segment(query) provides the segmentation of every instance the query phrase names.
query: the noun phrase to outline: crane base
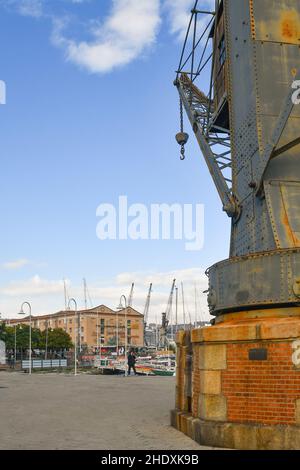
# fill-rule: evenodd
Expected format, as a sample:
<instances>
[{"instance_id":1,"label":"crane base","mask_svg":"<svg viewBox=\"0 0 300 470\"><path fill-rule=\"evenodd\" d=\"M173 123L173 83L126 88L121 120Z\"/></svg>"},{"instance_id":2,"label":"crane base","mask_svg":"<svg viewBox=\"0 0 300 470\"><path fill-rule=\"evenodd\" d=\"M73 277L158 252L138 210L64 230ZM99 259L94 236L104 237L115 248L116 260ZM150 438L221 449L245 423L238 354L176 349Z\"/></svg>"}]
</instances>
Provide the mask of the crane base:
<instances>
[{"instance_id":1,"label":"crane base","mask_svg":"<svg viewBox=\"0 0 300 470\"><path fill-rule=\"evenodd\" d=\"M211 314L217 316L235 311L248 310L263 308L266 309L300 305L300 248L294 249L284 249L252 254L250 255L228 259L220 262L208 269L209 287L208 302Z\"/></svg>"},{"instance_id":2,"label":"crane base","mask_svg":"<svg viewBox=\"0 0 300 470\"><path fill-rule=\"evenodd\" d=\"M231 423L220 423L205 421L198 418L193 418L192 414L183 413L177 410L171 410L171 422L172 426L200 444L205 446L217 448L224 448L242 450L300 450L300 429L296 426L273 426Z\"/></svg>"},{"instance_id":3,"label":"crane base","mask_svg":"<svg viewBox=\"0 0 300 470\"><path fill-rule=\"evenodd\" d=\"M252 312L244 312L224 316L224 320L214 326L179 333L177 339L177 362L176 409L170 413L172 425L203 445L225 448L248 449L300 449L300 307L288 309L272 309L266 318L266 311L255 311L255 319Z\"/></svg>"}]
</instances>

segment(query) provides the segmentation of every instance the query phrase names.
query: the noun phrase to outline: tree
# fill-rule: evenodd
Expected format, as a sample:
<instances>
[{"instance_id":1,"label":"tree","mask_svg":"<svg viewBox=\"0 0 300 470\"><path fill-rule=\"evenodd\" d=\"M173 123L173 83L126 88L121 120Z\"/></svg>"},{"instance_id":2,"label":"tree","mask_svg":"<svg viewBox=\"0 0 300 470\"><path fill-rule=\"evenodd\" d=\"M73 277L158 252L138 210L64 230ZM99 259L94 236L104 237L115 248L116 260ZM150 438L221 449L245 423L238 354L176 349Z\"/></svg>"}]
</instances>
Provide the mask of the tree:
<instances>
[{"instance_id":1,"label":"tree","mask_svg":"<svg viewBox=\"0 0 300 470\"><path fill-rule=\"evenodd\" d=\"M48 350L53 350L70 349L73 347L72 340L70 336L67 332L60 328L53 329L48 329L48 333L46 329L41 334L41 342L40 340L41 349L46 349L46 341ZM48 339L46 338L47 334L48 334Z\"/></svg>"},{"instance_id":2,"label":"tree","mask_svg":"<svg viewBox=\"0 0 300 470\"><path fill-rule=\"evenodd\" d=\"M3 336L2 339L0 334L0 340L1 338L4 342L5 340L6 348L7 349L13 349L14 347L14 328L7 326L5 326L5 331Z\"/></svg>"},{"instance_id":3,"label":"tree","mask_svg":"<svg viewBox=\"0 0 300 470\"><path fill-rule=\"evenodd\" d=\"M26 324L17 325L16 330L15 329L15 327L7 327L8 337L8 343L7 347L13 349L15 344L15 331L16 331L16 337L17 349L23 349L21 350L29 349L29 340L30 326ZM39 349L41 341L41 334L40 330L36 328L31 328L31 343L32 349Z\"/></svg>"},{"instance_id":4,"label":"tree","mask_svg":"<svg viewBox=\"0 0 300 470\"><path fill-rule=\"evenodd\" d=\"M7 351L15 348L15 338L16 342L17 350L25 350L29 349L29 332L30 328L28 324L17 325L16 327L8 326L1 322L0 327L0 339L5 342ZM56 329L48 329L48 337L47 346L48 350L53 350L70 349L73 347L72 340L68 333L62 329L58 328ZM42 332L36 328L32 328L31 333L31 341L32 349L46 349L46 337L47 333L46 330Z\"/></svg>"},{"instance_id":5,"label":"tree","mask_svg":"<svg viewBox=\"0 0 300 470\"><path fill-rule=\"evenodd\" d=\"M5 342L6 342L6 338L7 334L6 330L6 326L4 322L1 322L0 325L0 340L4 341Z\"/></svg>"},{"instance_id":6,"label":"tree","mask_svg":"<svg viewBox=\"0 0 300 470\"><path fill-rule=\"evenodd\" d=\"M28 349L29 347L29 337L30 329L29 325L23 325L25 324L21 325L18 325L17 330L17 348L20 349ZM32 349L39 349L41 344L41 334L40 330L36 328L32 328L31 331L31 341Z\"/></svg>"},{"instance_id":7,"label":"tree","mask_svg":"<svg viewBox=\"0 0 300 470\"><path fill-rule=\"evenodd\" d=\"M29 332L30 326L25 324L14 326L8 326L1 323L0 330L0 338L5 342L7 350L11 350L15 348L15 342L18 350L22 349L23 350L29 349ZM32 328L31 337L31 341L32 349L36 349L40 348L41 338L41 333L39 329Z\"/></svg>"}]
</instances>

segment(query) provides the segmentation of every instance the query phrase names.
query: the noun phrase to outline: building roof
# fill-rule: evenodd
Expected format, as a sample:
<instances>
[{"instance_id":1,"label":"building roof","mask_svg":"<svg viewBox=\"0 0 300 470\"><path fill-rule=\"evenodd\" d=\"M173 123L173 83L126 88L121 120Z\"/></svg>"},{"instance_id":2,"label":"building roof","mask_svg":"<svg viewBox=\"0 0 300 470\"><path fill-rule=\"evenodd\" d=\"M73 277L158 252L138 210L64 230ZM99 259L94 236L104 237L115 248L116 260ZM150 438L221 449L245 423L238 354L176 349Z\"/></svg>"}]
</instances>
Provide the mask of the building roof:
<instances>
[{"instance_id":1,"label":"building roof","mask_svg":"<svg viewBox=\"0 0 300 470\"><path fill-rule=\"evenodd\" d=\"M102 304L101 305L94 307L90 309L80 309L76 311L82 315L86 316L90 315L92 316L98 313L101 314L109 314L107 315L117 314L121 316L125 314L125 309L119 311L115 311L106 306ZM72 316L75 314L75 310L62 310L55 313L50 314L38 315L36 316L32 315L33 320L53 319L58 318L62 316ZM144 317L141 313L131 307L127 307L127 315L140 317ZM25 317L21 317L16 319L6 319L12 323L20 323L29 320L29 315Z\"/></svg>"},{"instance_id":2,"label":"building roof","mask_svg":"<svg viewBox=\"0 0 300 470\"><path fill-rule=\"evenodd\" d=\"M136 316L143 317L143 314L142 314L136 310L131 307L127 307L127 314L129 314L133 316ZM118 311L117 313L120 315L124 315L125 313L125 308L123 309ZM116 313L115 311L114 313Z\"/></svg>"}]
</instances>

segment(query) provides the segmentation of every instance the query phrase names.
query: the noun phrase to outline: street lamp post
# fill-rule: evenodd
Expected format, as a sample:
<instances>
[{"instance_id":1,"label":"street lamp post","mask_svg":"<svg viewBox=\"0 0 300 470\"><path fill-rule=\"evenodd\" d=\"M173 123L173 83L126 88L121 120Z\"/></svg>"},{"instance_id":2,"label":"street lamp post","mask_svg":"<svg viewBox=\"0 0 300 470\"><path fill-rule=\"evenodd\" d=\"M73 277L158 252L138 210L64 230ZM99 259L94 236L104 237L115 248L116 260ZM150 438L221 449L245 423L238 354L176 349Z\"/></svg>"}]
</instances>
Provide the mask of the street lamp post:
<instances>
[{"instance_id":1,"label":"street lamp post","mask_svg":"<svg viewBox=\"0 0 300 470\"><path fill-rule=\"evenodd\" d=\"M17 351L17 324L15 324L14 329L15 329L14 348L14 368L16 368L17 354L16 349Z\"/></svg>"},{"instance_id":2,"label":"street lamp post","mask_svg":"<svg viewBox=\"0 0 300 470\"><path fill-rule=\"evenodd\" d=\"M31 376L32 370L32 358L31 360L32 352L32 312L31 305L30 303L26 301L21 305L21 309L19 313L20 315L24 315L25 314L24 310L24 306L27 305L29 309L29 317L30 321L29 332L29 373Z\"/></svg>"},{"instance_id":3,"label":"street lamp post","mask_svg":"<svg viewBox=\"0 0 300 470\"><path fill-rule=\"evenodd\" d=\"M45 323L46 332L45 341L45 360L49 359L48 358L48 320L46 320Z\"/></svg>"},{"instance_id":4,"label":"street lamp post","mask_svg":"<svg viewBox=\"0 0 300 470\"><path fill-rule=\"evenodd\" d=\"M71 302L73 302L75 306L75 339L74 346L75 344L74 353L74 358L75 356L74 363L74 374L76 377L77 373L77 324L76 326L77 320L77 303L75 299L74 298L70 298L72 299L69 299L68 307L70 311L70 306ZM80 330L79 333L80 335Z\"/></svg>"},{"instance_id":5,"label":"street lamp post","mask_svg":"<svg viewBox=\"0 0 300 470\"><path fill-rule=\"evenodd\" d=\"M99 344L99 313L97 309L96 324L96 338L97 352L98 354Z\"/></svg>"},{"instance_id":6,"label":"street lamp post","mask_svg":"<svg viewBox=\"0 0 300 470\"><path fill-rule=\"evenodd\" d=\"M96 328L97 334L97 353L99 354L100 360L100 366L101 368L101 364L102 346L102 335L101 320L101 316L100 319L100 324L99 321L99 312L97 309L97 330ZM100 338L100 342L99 344L99 340Z\"/></svg>"},{"instance_id":7,"label":"street lamp post","mask_svg":"<svg viewBox=\"0 0 300 470\"><path fill-rule=\"evenodd\" d=\"M127 363L127 338L128 334L127 327L127 300L125 295L122 295L120 298L120 303L118 307L117 306L117 310L123 310L124 306L123 308L122 302L124 299L125 303L125 330L124 334L125 338L124 337L125 347L125 369L125 378L128 374L127 373L126 361Z\"/></svg>"},{"instance_id":8,"label":"street lamp post","mask_svg":"<svg viewBox=\"0 0 300 470\"><path fill-rule=\"evenodd\" d=\"M15 330L14 348L14 368L16 368L17 358L17 329L18 327L18 331L22 330L22 326L20 325L15 324L14 328Z\"/></svg>"},{"instance_id":9,"label":"street lamp post","mask_svg":"<svg viewBox=\"0 0 300 470\"><path fill-rule=\"evenodd\" d=\"M116 356L118 361L119 349L119 328L118 321L119 323L118 314L118 310L116 313Z\"/></svg>"},{"instance_id":10,"label":"street lamp post","mask_svg":"<svg viewBox=\"0 0 300 470\"><path fill-rule=\"evenodd\" d=\"M101 360L102 362L102 333L101 318L100 321L100 347L99 351L100 361L100 368L102 364Z\"/></svg>"}]
</instances>

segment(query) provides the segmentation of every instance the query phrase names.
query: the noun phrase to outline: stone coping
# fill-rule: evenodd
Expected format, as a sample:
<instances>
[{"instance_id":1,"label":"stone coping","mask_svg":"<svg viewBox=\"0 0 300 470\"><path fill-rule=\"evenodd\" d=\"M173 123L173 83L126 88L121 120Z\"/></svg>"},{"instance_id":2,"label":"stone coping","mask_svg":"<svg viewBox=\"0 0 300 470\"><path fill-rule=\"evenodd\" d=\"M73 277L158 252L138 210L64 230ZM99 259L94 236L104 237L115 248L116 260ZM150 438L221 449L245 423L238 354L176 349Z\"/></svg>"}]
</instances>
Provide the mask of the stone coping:
<instances>
[{"instance_id":1,"label":"stone coping","mask_svg":"<svg viewBox=\"0 0 300 470\"><path fill-rule=\"evenodd\" d=\"M191 331L180 331L177 336L177 342L178 346L188 346L190 341L193 343L221 342L220 343L240 341L280 340L294 340L300 337L300 315L299 317L271 318L236 319L204 328L195 329Z\"/></svg>"}]
</instances>

